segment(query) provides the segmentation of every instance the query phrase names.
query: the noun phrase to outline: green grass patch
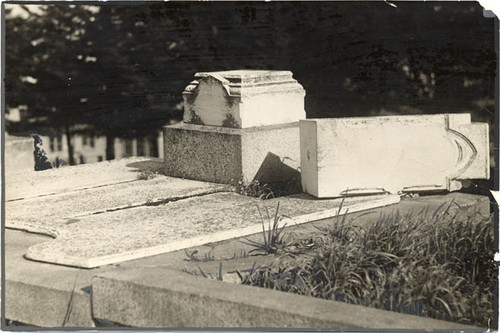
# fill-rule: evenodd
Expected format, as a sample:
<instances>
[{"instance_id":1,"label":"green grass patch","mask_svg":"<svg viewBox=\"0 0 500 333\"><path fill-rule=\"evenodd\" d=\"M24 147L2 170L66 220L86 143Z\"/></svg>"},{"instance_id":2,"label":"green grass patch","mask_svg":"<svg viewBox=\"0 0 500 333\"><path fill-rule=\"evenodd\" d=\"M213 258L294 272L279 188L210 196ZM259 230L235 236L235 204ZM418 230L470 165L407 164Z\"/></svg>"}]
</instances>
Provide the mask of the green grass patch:
<instances>
[{"instance_id":1,"label":"green grass patch","mask_svg":"<svg viewBox=\"0 0 500 333\"><path fill-rule=\"evenodd\" d=\"M451 204L440 206L434 213L423 210L417 214L381 216L364 226L357 226L344 216L336 218L332 225L309 236L286 244L292 251L284 250L278 260L270 266L259 269L243 278L243 283L251 285L394 311L488 327L494 319L494 300L497 281L497 269L493 262L495 247L493 216L484 217L479 214L469 214Z\"/></svg>"}]
</instances>

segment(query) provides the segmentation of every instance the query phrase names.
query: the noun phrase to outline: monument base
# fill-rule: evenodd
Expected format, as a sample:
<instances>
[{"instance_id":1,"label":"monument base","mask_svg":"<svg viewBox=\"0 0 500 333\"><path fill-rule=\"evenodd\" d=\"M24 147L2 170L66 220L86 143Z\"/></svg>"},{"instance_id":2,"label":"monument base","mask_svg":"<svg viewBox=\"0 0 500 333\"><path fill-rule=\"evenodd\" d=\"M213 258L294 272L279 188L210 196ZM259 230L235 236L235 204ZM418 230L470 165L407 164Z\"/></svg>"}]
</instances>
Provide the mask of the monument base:
<instances>
[{"instance_id":1,"label":"monument base","mask_svg":"<svg viewBox=\"0 0 500 333\"><path fill-rule=\"evenodd\" d=\"M298 167L300 162L299 125L297 122L288 124L264 126L241 129L187 124L183 123L164 127L164 155L166 175L175 177L219 183L234 184L241 180L245 185L257 179L261 184L276 182L285 182L295 177L299 177Z\"/></svg>"}]
</instances>

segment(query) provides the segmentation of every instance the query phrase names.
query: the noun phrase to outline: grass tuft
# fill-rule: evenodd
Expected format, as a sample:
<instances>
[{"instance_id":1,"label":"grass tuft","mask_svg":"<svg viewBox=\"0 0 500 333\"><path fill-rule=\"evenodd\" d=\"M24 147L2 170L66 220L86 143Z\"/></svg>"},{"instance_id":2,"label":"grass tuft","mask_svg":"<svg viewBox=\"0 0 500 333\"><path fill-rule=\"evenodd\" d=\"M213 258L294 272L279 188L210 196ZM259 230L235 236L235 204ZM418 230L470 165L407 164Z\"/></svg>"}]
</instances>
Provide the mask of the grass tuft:
<instances>
[{"instance_id":1,"label":"grass tuft","mask_svg":"<svg viewBox=\"0 0 500 333\"><path fill-rule=\"evenodd\" d=\"M261 184L258 180L254 180L245 186L243 180L239 180L235 187L236 193L247 196L256 197L263 200L270 199L275 197L274 192L268 184Z\"/></svg>"},{"instance_id":2,"label":"grass tuft","mask_svg":"<svg viewBox=\"0 0 500 333\"><path fill-rule=\"evenodd\" d=\"M187 258L184 259L184 261L191 262L208 262L215 261L215 256L210 253L212 252L205 253L203 257L201 259L198 255L198 250L195 250L191 252L187 251L189 250L184 250L185 254L186 254Z\"/></svg>"},{"instance_id":3,"label":"grass tuft","mask_svg":"<svg viewBox=\"0 0 500 333\"><path fill-rule=\"evenodd\" d=\"M250 250L249 253L250 254L254 252L259 252L262 254L272 254L276 253L283 247L285 243L282 234L286 226L286 223L280 227L282 220L289 217L285 215L279 215L279 209L280 205L278 201L278 203L274 215L273 219L273 223L271 226L271 218L269 212L267 208L265 208L266 213L266 217L263 216L261 209L257 206L258 211L261 218L263 242L262 243L247 239L245 243L254 247L254 249ZM268 225L267 232L266 229L265 222L267 219Z\"/></svg>"}]
</instances>

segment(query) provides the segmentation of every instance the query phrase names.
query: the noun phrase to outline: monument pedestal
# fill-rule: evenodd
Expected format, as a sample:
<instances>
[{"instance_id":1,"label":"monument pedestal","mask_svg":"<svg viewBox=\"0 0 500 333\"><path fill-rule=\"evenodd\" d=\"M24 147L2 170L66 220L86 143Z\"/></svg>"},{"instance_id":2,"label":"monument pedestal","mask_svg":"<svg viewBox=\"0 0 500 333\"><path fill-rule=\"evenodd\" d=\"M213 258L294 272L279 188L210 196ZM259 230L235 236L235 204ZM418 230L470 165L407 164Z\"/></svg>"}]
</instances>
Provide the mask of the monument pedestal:
<instances>
[{"instance_id":1,"label":"monument pedestal","mask_svg":"<svg viewBox=\"0 0 500 333\"><path fill-rule=\"evenodd\" d=\"M237 185L240 180L244 186L257 179L261 184L282 183L299 179L300 151L299 125L298 121L305 118L304 101L305 91L299 83L292 78L292 73L288 71L235 70L229 71L196 73L194 80L184 89L184 123L175 125L164 127L164 149L165 171L167 175L196 180Z\"/></svg>"},{"instance_id":2,"label":"monument pedestal","mask_svg":"<svg viewBox=\"0 0 500 333\"><path fill-rule=\"evenodd\" d=\"M240 180L247 184L256 178L262 183L286 181L291 178L298 175L298 166L300 159L299 124L295 122L286 124L263 126L243 129L189 124L182 123L164 127L164 154L166 174L170 176L220 183L235 184Z\"/></svg>"}]
</instances>

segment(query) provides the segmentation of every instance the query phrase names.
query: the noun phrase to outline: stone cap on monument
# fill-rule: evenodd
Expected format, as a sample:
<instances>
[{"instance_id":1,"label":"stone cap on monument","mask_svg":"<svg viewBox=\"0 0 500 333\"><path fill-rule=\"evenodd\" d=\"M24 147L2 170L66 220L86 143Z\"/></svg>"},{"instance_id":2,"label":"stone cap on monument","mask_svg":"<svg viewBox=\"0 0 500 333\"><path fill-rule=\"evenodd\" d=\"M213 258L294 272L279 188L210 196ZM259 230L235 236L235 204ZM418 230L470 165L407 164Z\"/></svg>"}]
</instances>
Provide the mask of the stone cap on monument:
<instances>
[{"instance_id":1,"label":"stone cap on monument","mask_svg":"<svg viewBox=\"0 0 500 333\"><path fill-rule=\"evenodd\" d=\"M196 73L193 80L185 89L183 93L184 105L184 122L192 124L238 128L244 128L296 122L306 118L304 104L305 90L294 78L291 71L245 70L231 70L229 71L205 72Z\"/></svg>"}]
</instances>

